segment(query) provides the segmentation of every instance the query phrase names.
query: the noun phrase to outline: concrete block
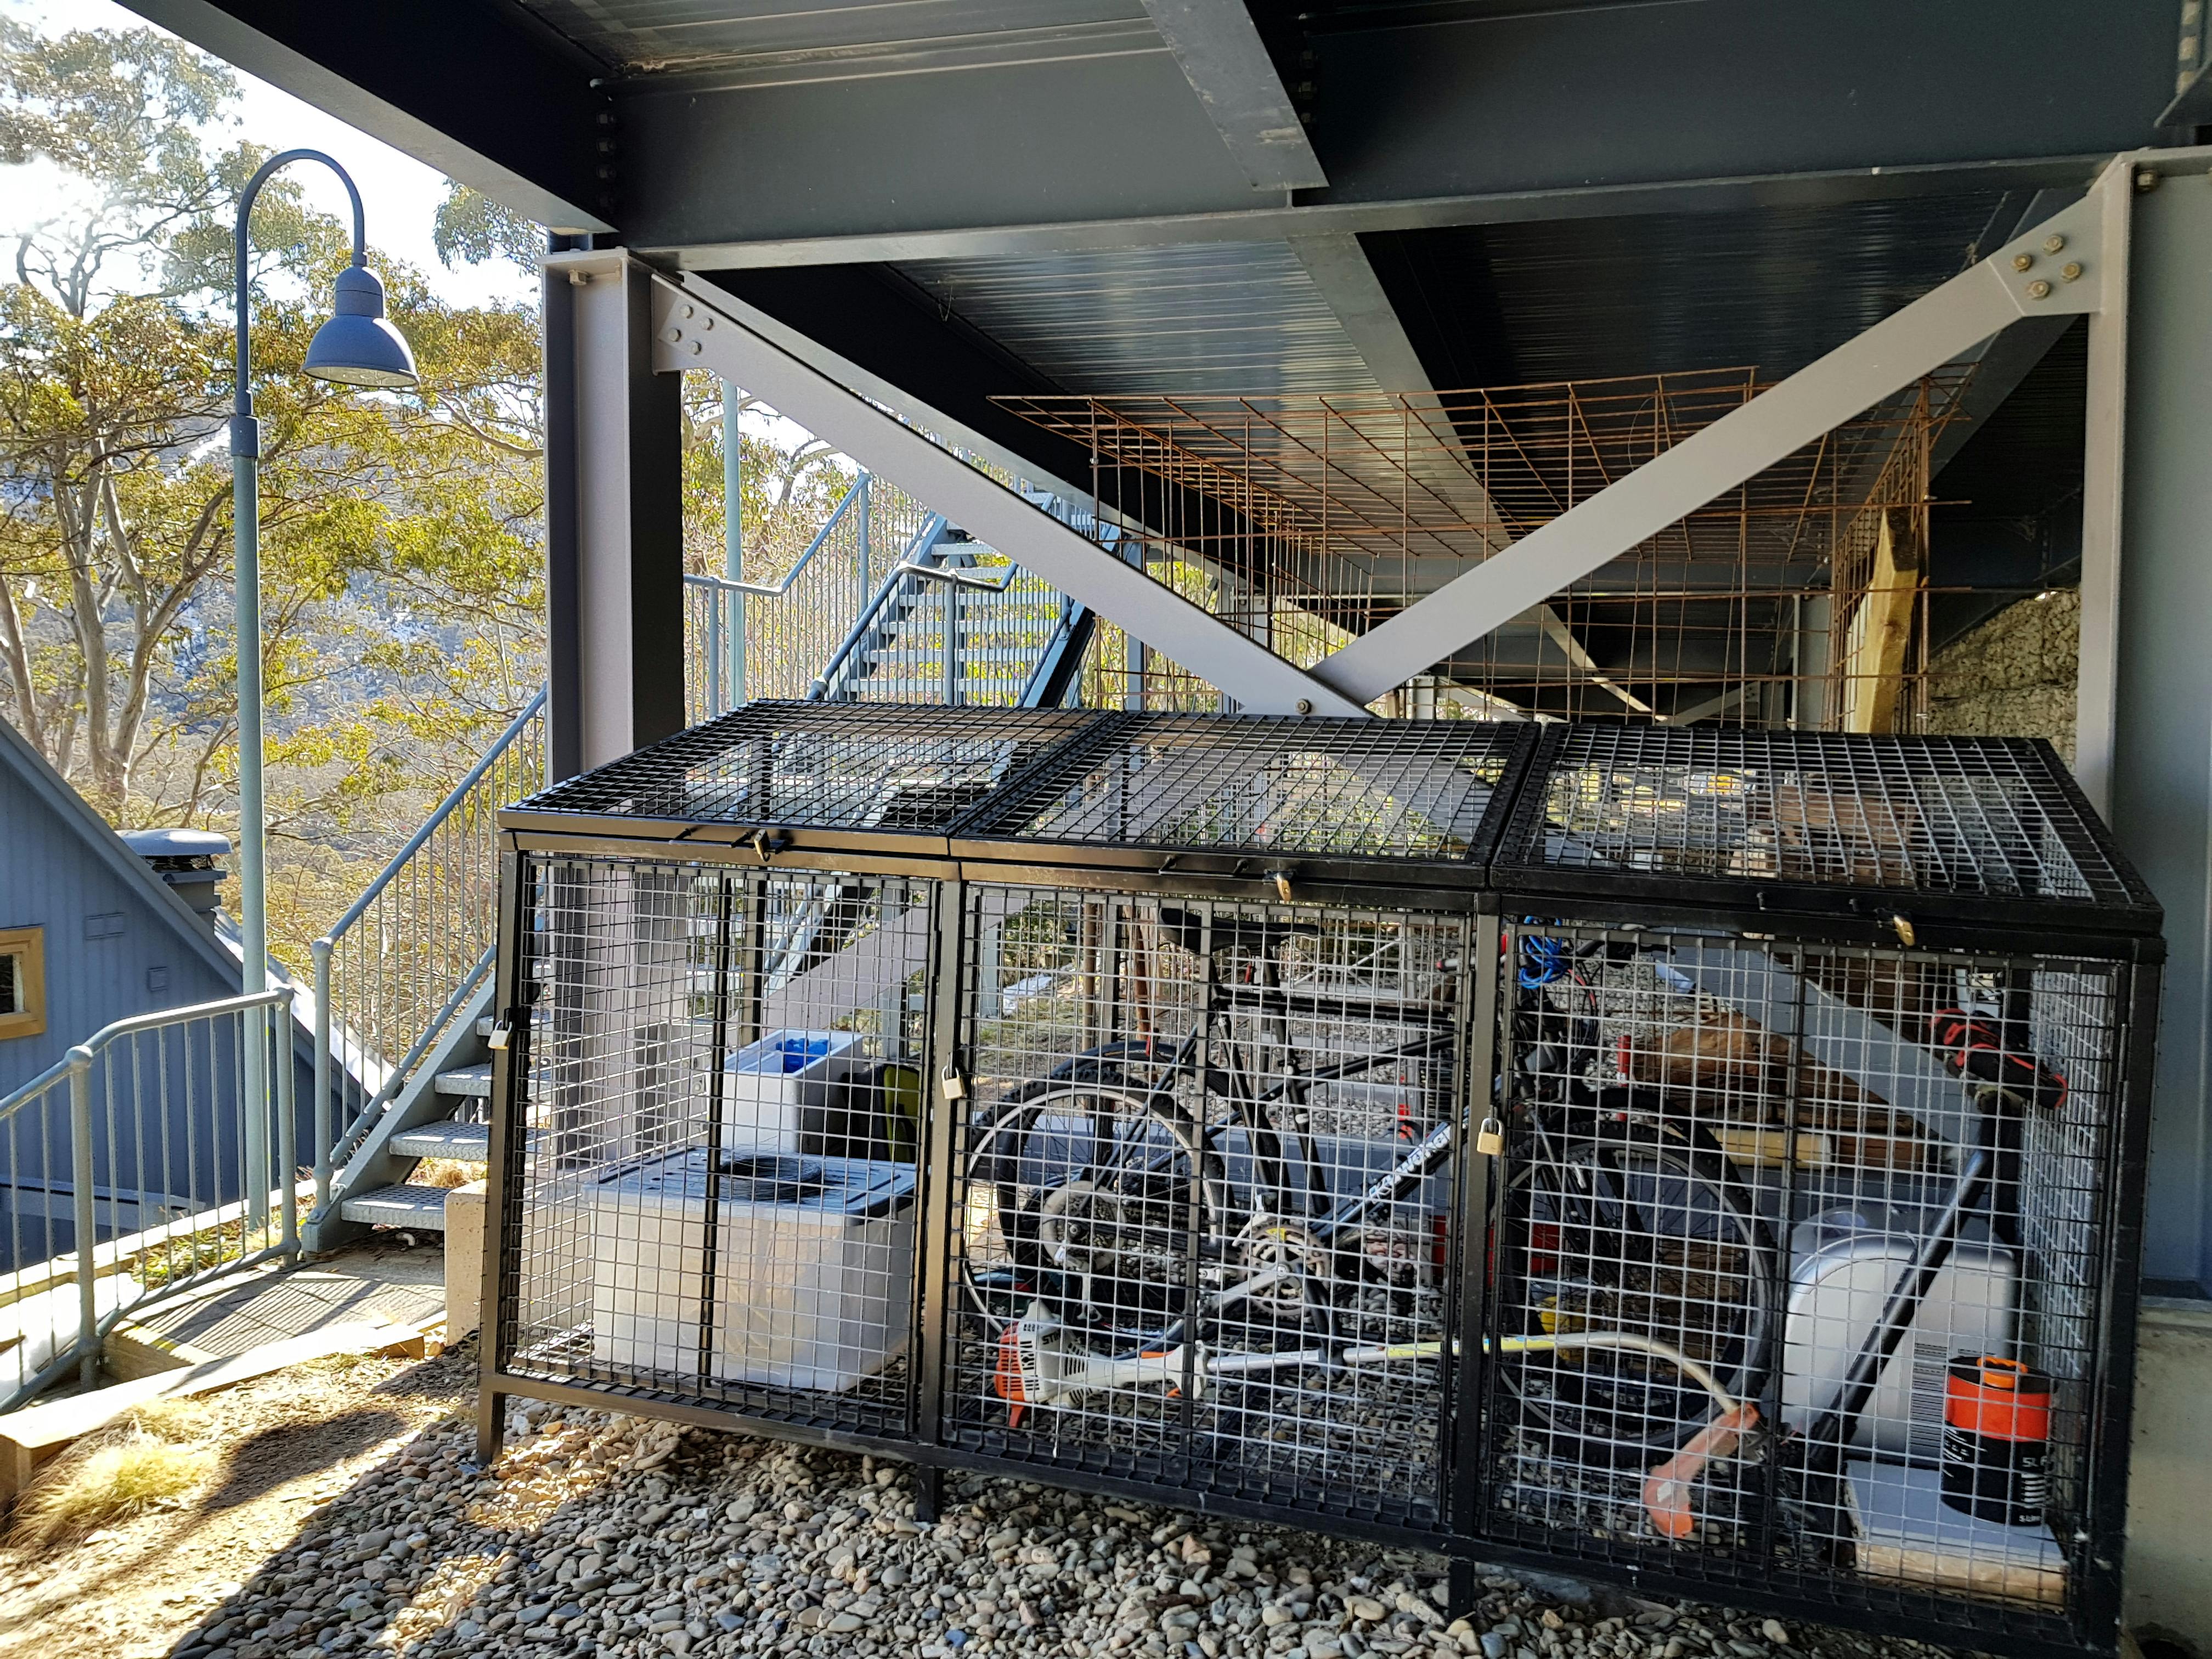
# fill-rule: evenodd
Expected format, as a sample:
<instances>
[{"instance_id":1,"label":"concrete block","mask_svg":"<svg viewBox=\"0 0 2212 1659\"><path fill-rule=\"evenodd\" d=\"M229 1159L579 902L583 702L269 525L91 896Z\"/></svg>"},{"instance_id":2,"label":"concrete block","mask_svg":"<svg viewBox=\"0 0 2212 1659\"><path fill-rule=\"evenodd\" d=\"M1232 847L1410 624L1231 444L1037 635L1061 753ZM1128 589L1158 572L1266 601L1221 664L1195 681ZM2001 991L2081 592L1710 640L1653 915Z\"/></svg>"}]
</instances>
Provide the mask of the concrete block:
<instances>
[{"instance_id":1,"label":"concrete block","mask_svg":"<svg viewBox=\"0 0 2212 1659\"><path fill-rule=\"evenodd\" d=\"M2138 1638L2161 1636L2192 1644L2199 1653L2212 1654L2212 1533L2204 1522L2212 1507L2212 1304L2148 1297L2139 1327L2138 1363L2130 1475L2125 1622Z\"/></svg>"},{"instance_id":2,"label":"concrete block","mask_svg":"<svg viewBox=\"0 0 2212 1659\"><path fill-rule=\"evenodd\" d=\"M481 1179L449 1190L445 1200L446 1341L452 1344L480 1325L480 1300L487 1211L487 1183Z\"/></svg>"}]
</instances>

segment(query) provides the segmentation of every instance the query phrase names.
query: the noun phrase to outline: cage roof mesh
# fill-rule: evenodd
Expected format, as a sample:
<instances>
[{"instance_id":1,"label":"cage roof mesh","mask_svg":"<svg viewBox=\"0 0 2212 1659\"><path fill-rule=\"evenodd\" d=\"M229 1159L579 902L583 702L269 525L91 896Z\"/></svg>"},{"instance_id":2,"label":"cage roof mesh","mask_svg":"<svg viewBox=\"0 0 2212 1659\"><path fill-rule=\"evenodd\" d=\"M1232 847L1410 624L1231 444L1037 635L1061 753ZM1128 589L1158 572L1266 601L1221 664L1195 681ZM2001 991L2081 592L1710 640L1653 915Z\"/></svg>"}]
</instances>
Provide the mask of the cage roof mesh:
<instances>
[{"instance_id":1,"label":"cage roof mesh","mask_svg":"<svg viewBox=\"0 0 2212 1659\"><path fill-rule=\"evenodd\" d=\"M1086 711L946 708L939 706L760 702L566 781L520 805L520 811L734 825L942 835L957 818L1048 748L1097 719Z\"/></svg>"},{"instance_id":2,"label":"cage roof mesh","mask_svg":"<svg viewBox=\"0 0 2212 1659\"><path fill-rule=\"evenodd\" d=\"M1408 722L962 708L930 705L758 702L551 788L514 808L519 813L972 838L1083 845L1454 861L1487 857L1509 801L1511 763L1529 728L1474 721Z\"/></svg>"},{"instance_id":3,"label":"cage roof mesh","mask_svg":"<svg viewBox=\"0 0 2212 1659\"><path fill-rule=\"evenodd\" d=\"M1692 896L1701 877L1907 895L2060 902L2110 913L2114 926L2157 915L2157 908L2048 744L2029 739L1841 734L1587 724L1549 727L1522 787L1496 862L1502 878L1589 875L1644 879L1665 896Z\"/></svg>"},{"instance_id":4,"label":"cage roof mesh","mask_svg":"<svg viewBox=\"0 0 2212 1659\"><path fill-rule=\"evenodd\" d=\"M1487 854L1505 805L1502 787L1525 728L1485 722L1284 719L1156 714L1126 719L1103 741L1085 745L1061 765L1048 764L980 810L963 827L970 834L1036 842L1376 859L1456 860Z\"/></svg>"}]
</instances>

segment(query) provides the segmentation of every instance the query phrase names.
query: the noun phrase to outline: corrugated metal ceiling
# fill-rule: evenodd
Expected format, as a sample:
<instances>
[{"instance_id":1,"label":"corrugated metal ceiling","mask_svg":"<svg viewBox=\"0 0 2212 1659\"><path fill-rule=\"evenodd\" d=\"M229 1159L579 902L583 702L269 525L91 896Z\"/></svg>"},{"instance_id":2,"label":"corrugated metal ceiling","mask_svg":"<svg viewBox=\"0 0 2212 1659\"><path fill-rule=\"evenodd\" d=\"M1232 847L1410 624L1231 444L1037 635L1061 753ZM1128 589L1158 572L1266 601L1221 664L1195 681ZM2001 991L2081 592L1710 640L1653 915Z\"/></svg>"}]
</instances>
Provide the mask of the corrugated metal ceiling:
<instances>
[{"instance_id":1,"label":"corrugated metal ceiling","mask_svg":"<svg viewBox=\"0 0 2212 1659\"><path fill-rule=\"evenodd\" d=\"M1201 244L1024 258L917 262L896 267L908 280L1061 388L1080 392L1321 392L1374 391L1376 384L1334 314L1286 243Z\"/></svg>"},{"instance_id":2,"label":"corrugated metal ceiling","mask_svg":"<svg viewBox=\"0 0 2212 1659\"><path fill-rule=\"evenodd\" d=\"M1079 58L1139 50L1165 50L1139 0L822 0L811 4L777 3L775 0L520 0L553 29L612 67L634 74L710 70L778 79L799 71L864 73L878 59L913 67L950 67L948 60L1005 61L1008 56Z\"/></svg>"},{"instance_id":3,"label":"corrugated metal ceiling","mask_svg":"<svg viewBox=\"0 0 2212 1659\"><path fill-rule=\"evenodd\" d=\"M1561 220L1396 233L1363 239L1433 379L1439 386L1553 380L1753 365L1770 380L1796 370L1954 275L2009 234L2027 198L1990 192L1710 214Z\"/></svg>"}]
</instances>

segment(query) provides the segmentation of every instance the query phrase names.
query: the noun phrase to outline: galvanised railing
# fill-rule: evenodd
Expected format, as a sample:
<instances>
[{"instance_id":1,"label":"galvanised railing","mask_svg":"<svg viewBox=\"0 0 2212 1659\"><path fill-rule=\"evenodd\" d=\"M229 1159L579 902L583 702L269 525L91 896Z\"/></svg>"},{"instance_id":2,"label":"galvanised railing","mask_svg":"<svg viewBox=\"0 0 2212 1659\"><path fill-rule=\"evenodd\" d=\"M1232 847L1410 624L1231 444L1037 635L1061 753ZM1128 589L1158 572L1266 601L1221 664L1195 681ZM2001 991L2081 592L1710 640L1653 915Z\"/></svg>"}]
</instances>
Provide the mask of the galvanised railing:
<instances>
[{"instance_id":1,"label":"galvanised railing","mask_svg":"<svg viewBox=\"0 0 2212 1659\"><path fill-rule=\"evenodd\" d=\"M319 1215L331 1202L333 1176L418 1068L491 969L499 882L495 811L541 787L545 779L544 690L541 689L327 933L313 942L315 1048L313 1098L315 1205Z\"/></svg>"},{"instance_id":2,"label":"galvanised railing","mask_svg":"<svg viewBox=\"0 0 2212 1659\"><path fill-rule=\"evenodd\" d=\"M931 702L952 706L1014 706L1032 699L1040 670L1063 634L1078 624L1079 610L1057 590L993 550L954 537L940 516L927 521L824 665L806 695L817 700ZM1032 502L1089 533L1091 514L1042 492L1024 490Z\"/></svg>"},{"instance_id":3,"label":"galvanised railing","mask_svg":"<svg viewBox=\"0 0 2212 1659\"><path fill-rule=\"evenodd\" d=\"M0 1354L0 1410L10 1409L75 1371L83 1387L95 1385L102 1341L114 1326L220 1275L299 1251L294 988L266 991L113 1022L0 1103L0 1154L9 1189L7 1275L0 1279L0 1317L19 1334ZM262 1046L268 1087L260 1103L244 1100L242 1071L250 1044Z\"/></svg>"},{"instance_id":4,"label":"galvanised railing","mask_svg":"<svg viewBox=\"0 0 2212 1659\"><path fill-rule=\"evenodd\" d=\"M720 575L687 574L685 634L687 713L693 723L713 717L753 698L802 698L878 587L886 556L896 560L931 514L911 497L863 471L786 573L775 582L740 580Z\"/></svg>"}]
</instances>

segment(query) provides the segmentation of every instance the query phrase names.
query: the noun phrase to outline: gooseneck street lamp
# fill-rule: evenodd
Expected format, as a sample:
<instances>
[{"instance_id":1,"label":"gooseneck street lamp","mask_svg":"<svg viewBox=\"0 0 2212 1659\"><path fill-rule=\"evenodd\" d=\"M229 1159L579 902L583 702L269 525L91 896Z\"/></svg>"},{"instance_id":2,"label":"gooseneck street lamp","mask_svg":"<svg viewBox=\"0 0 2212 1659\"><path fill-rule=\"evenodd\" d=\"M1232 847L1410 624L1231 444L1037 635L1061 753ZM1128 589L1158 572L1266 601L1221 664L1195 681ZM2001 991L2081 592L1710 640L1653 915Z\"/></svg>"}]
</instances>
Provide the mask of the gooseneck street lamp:
<instances>
[{"instance_id":1,"label":"gooseneck street lamp","mask_svg":"<svg viewBox=\"0 0 2212 1659\"><path fill-rule=\"evenodd\" d=\"M240 796L240 860L244 993L267 989L267 927L258 483L259 435L251 390L249 220L258 193L272 174L295 161L314 161L330 167L347 189L352 209L352 263L336 279L333 311L312 339L302 367L313 378L356 386L398 387L416 384L416 370L407 343L386 319L383 285L366 267L363 206L358 187L336 160L319 151L295 149L274 155L256 172L240 196L235 222L235 392L229 434L233 468ZM270 1047L257 1010L249 1026L240 1077L245 1110L245 1193L251 1225L265 1224L268 1190L265 1060ZM289 1063L289 1042L277 1045L280 1063Z\"/></svg>"}]
</instances>

